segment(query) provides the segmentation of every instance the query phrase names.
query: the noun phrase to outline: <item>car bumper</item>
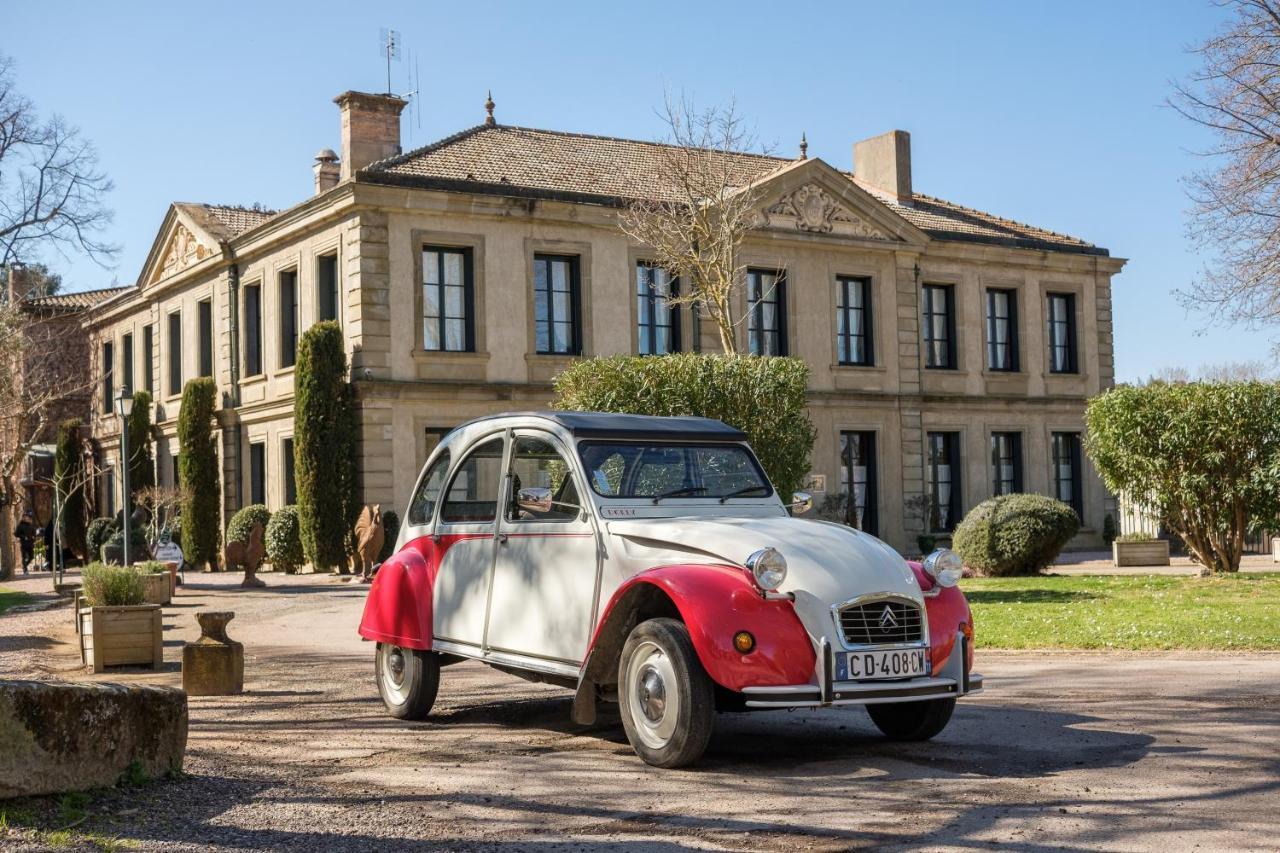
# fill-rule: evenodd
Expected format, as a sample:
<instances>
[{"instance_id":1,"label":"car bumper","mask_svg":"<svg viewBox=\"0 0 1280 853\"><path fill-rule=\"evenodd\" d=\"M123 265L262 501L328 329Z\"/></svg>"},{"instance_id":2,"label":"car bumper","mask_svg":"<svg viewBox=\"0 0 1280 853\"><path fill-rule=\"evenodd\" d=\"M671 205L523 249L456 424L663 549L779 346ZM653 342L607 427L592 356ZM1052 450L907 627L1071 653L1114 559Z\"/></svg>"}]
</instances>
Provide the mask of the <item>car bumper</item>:
<instances>
[{"instance_id":1,"label":"car bumper","mask_svg":"<svg viewBox=\"0 0 1280 853\"><path fill-rule=\"evenodd\" d=\"M832 650L825 639L821 641L817 657L816 683L802 685L746 687L742 688L747 708L774 708L817 707L934 700L960 697L981 692L985 683L981 674L964 672L965 655L964 638L961 634L939 675L904 680L834 681L832 677L834 670Z\"/></svg>"}]
</instances>

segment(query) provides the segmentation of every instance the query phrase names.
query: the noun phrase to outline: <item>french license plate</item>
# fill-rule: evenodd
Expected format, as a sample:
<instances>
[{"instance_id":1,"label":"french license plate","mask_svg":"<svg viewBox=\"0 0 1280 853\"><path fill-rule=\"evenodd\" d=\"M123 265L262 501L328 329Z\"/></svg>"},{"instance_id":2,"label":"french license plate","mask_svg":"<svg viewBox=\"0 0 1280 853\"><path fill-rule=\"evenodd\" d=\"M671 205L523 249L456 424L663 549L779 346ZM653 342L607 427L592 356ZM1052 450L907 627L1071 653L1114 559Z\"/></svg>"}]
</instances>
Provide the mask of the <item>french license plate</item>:
<instances>
[{"instance_id":1,"label":"french license plate","mask_svg":"<svg viewBox=\"0 0 1280 853\"><path fill-rule=\"evenodd\" d=\"M837 654L835 680L846 681L911 678L929 675L931 671L927 648L915 649L853 652Z\"/></svg>"}]
</instances>

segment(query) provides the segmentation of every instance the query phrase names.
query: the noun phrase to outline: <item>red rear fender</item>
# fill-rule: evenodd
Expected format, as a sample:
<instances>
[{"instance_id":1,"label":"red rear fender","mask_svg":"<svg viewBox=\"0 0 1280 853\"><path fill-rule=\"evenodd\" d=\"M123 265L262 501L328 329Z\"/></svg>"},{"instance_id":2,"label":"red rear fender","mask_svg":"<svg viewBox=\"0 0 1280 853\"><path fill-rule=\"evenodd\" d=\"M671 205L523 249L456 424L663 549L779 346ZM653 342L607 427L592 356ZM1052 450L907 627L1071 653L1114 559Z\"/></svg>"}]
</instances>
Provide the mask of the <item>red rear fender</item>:
<instances>
[{"instance_id":1,"label":"red rear fender","mask_svg":"<svg viewBox=\"0 0 1280 853\"><path fill-rule=\"evenodd\" d=\"M370 589L359 629L359 635L368 640L390 643L404 647L425 650L432 646L432 589L435 571L434 548L430 539L423 538L407 545L380 566Z\"/></svg>"}]
</instances>

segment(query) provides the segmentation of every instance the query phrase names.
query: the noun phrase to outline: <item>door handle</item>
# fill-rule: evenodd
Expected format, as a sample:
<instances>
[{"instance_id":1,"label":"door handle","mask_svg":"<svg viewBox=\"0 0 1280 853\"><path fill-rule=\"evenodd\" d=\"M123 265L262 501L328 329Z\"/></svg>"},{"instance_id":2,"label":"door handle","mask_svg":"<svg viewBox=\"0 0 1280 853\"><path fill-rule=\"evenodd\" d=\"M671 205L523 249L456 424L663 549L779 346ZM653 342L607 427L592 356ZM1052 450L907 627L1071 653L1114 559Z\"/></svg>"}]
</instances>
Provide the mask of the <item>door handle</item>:
<instances>
[{"instance_id":1,"label":"door handle","mask_svg":"<svg viewBox=\"0 0 1280 853\"><path fill-rule=\"evenodd\" d=\"M504 533L498 533L495 538L498 544L506 544L508 540L508 535Z\"/></svg>"}]
</instances>

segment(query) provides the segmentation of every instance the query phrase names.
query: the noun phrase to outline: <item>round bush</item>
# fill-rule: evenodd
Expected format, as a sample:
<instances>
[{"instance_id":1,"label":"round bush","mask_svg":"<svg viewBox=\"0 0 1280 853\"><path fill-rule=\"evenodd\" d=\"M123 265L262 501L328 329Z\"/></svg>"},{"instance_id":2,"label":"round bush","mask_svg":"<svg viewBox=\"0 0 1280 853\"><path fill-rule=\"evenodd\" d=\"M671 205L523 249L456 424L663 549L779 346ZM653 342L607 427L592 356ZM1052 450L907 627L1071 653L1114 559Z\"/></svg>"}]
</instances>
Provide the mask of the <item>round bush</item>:
<instances>
[{"instance_id":1,"label":"round bush","mask_svg":"<svg viewBox=\"0 0 1280 853\"><path fill-rule=\"evenodd\" d=\"M226 537L227 542L249 542L254 523L260 523L264 531L264 536L271 519L271 513L265 505L259 504L252 504L242 508L234 514L227 526Z\"/></svg>"},{"instance_id":2,"label":"round bush","mask_svg":"<svg viewBox=\"0 0 1280 853\"><path fill-rule=\"evenodd\" d=\"M289 505L281 508L272 515L265 532L265 544L267 560L271 562L274 569L293 575L306 562L301 541L297 506Z\"/></svg>"},{"instance_id":3,"label":"round bush","mask_svg":"<svg viewBox=\"0 0 1280 853\"><path fill-rule=\"evenodd\" d=\"M953 537L953 546L967 566L983 574L995 576L1036 574L1051 563L1079 529L1079 520L1072 508L1066 504L1045 496L1033 494L1015 494L991 498L977 505L957 527Z\"/></svg>"},{"instance_id":4,"label":"round bush","mask_svg":"<svg viewBox=\"0 0 1280 853\"><path fill-rule=\"evenodd\" d=\"M114 521L109 518L101 517L95 519L89 524L85 534L87 557L88 562L97 562L102 559L101 552L102 547L111 536L115 529Z\"/></svg>"}]
</instances>

